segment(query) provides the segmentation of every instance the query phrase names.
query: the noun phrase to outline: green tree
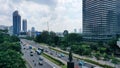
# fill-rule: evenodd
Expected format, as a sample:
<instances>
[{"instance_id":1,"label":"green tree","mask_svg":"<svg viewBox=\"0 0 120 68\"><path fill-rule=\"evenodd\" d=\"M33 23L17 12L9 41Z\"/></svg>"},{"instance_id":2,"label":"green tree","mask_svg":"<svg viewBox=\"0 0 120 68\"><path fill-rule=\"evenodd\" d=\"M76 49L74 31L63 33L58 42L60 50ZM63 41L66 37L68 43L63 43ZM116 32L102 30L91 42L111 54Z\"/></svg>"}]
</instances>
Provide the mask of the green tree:
<instances>
[{"instance_id":1,"label":"green tree","mask_svg":"<svg viewBox=\"0 0 120 68\"><path fill-rule=\"evenodd\" d=\"M16 36L10 36L10 42L19 42L21 40Z\"/></svg>"},{"instance_id":2,"label":"green tree","mask_svg":"<svg viewBox=\"0 0 120 68\"><path fill-rule=\"evenodd\" d=\"M6 51L0 51L0 67L3 68L26 68L25 63L25 62L21 57L21 55L17 52L13 50L8 50Z\"/></svg>"},{"instance_id":3,"label":"green tree","mask_svg":"<svg viewBox=\"0 0 120 68\"><path fill-rule=\"evenodd\" d=\"M11 49L9 50L14 50L20 52L21 52L21 48L20 43L16 42L13 43L5 42L1 44L0 45L0 51L5 51Z\"/></svg>"},{"instance_id":4,"label":"green tree","mask_svg":"<svg viewBox=\"0 0 120 68\"><path fill-rule=\"evenodd\" d=\"M72 45L78 43L80 43L82 40L82 36L79 34L73 33L71 33L69 34L63 38L64 40L65 41L71 44Z\"/></svg>"},{"instance_id":5,"label":"green tree","mask_svg":"<svg viewBox=\"0 0 120 68\"><path fill-rule=\"evenodd\" d=\"M99 60L101 56L100 52L98 50L97 53L95 55L96 59Z\"/></svg>"},{"instance_id":6,"label":"green tree","mask_svg":"<svg viewBox=\"0 0 120 68\"><path fill-rule=\"evenodd\" d=\"M112 53L112 58L111 56L112 61L111 61L114 65L115 68L116 68L116 64L119 64L120 62L120 60L116 59Z\"/></svg>"}]
</instances>

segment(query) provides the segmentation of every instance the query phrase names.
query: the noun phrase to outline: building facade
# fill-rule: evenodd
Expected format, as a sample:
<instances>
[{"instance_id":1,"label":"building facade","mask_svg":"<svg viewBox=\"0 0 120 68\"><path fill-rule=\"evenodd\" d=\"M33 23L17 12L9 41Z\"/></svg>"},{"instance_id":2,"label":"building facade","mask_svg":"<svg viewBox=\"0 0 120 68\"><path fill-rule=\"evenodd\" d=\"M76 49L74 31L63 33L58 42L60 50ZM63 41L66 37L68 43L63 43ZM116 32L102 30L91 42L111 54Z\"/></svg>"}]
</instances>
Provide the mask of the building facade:
<instances>
[{"instance_id":1,"label":"building facade","mask_svg":"<svg viewBox=\"0 0 120 68\"><path fill-rule=\"evenodd\" d=\"M23 21L23 27L22 25L23 31L23 32L27 32L27 20L25 18Z\"/></svg>"},{"instance_id":2,"label":"building facade","mask_svg":"<svg viewBox=\"0 0 120 68\"><path fill-rule=\"evenodd\" d=\"M117 0L83 0L83 35L85 35L84 38L87 39L102 40L110 39L114 37L118 32L119 31L118 26L118 16L117 18L118 13L117 10L118 12L117 7Z\"/></svg>"},{"instance_id":3,"label":"building facade","mask_svg":"<svg viewBox=\"0 0 120 68\"><path fill-rule=\"evenodd\" d=\"M14 11L13 14L13 35L19 36L18 35L20 34L21 28L21 17L18 13L18 11Z\"/></svg>"},{"instance_id":4,"label":"building facade","mask_svg":"<svg viewBox=\"0 0 120 68\"><path fill-rule=\"evenodd\" d=\"M35 27L32 27L31 30L31 37L35 37L36 35Z\"/></svg>"},{"instance_id":5,"label":"building facade","mask_svg":"<svg viewBox=\"0 0 120 68\"><path fill-rule=\"evenodd\" d=\"M13 26L11 26L8 28L8 32L11 37L13 34Z\"/></svg>"}]
</instances>

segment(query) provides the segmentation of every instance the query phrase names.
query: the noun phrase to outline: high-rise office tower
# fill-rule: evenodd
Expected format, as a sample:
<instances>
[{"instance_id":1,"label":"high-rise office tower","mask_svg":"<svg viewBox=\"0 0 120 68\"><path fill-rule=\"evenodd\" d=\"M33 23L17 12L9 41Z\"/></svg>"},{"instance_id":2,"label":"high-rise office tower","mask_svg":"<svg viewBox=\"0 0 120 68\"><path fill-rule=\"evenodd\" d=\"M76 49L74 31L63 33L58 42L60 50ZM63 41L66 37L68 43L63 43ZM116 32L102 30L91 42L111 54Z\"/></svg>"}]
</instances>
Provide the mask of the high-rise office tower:
<instances>
[{"instance_id":1,"label":"high-rise office tower","mask_svg":"<svg viewBox=\"0 0 120 68\"><path fill-rule=\"evenodd\" d=\"M24 32L27 32L27 20L25 18L23 21L23 26L22 27Z\"/></svg>"},{"instance_id":2,"label":"high-rise office tower","mask_svg":"<svg viewBox=\"0 0 120 68\"><path fill-rule=\"evenodd\" d=\"M36 34L35 27L32 27L31 30L31 36L34 37L35 37Z\"/></svg>"},{"instance_id":3,"label":"high-rise office tower","mask_svg":"<svg viewBox=\"0 0 120 68\"><path fill-rule=\"evenodd\" d=\"M20 34L21 28L21 17L18 13L18 11L14 11L13 14L13 35L19 36L18 35Z\"/></svg>"},{"instance_id":4,"label":"high-rise office tower","mask_svg":"<svg viewBox=\"0 0 120 68\"><path fill-rule=\"evenodd\" d=\"M117 7L117 0L83 0L83 34L86 36L83 38L90 39L96 39L100 40L98 39L103 40L110 39L116 35L117 34L118 26L117 28L118 23L117 16L117 11L118 11L116 7Z\"/></svg>"}]
</instances>

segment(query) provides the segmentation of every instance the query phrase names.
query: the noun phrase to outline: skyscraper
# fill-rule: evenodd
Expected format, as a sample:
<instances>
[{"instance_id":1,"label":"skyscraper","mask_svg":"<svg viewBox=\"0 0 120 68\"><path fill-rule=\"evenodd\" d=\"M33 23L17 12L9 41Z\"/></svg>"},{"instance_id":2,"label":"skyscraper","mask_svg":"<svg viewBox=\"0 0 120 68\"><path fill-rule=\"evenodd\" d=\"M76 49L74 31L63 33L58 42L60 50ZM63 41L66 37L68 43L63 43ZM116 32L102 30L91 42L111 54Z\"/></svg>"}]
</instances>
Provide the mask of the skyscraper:
<instances>
[{"instance_id":1,"label":"skyscraper","mask_svg":"<svg viewBox=\"0 0 120 68\"><path fill-rule=\"evenodd\" d=\"M21 17L18 13L18 11L14 11L13 14L13 35L19 36L18 35L20 34L21 28Z\"/></svg>"},{"instance_id":2,"label":"skyscraper","mask_svg":"<svg viewBox=\"0 0 120 68\"><path fill-rule=\"evenodd\" d=\"M27 32L27 20L25 18L23 21L23 26L22 27L24 32Z\"/></svg>"},{"instance_id":3,"label":"skyscraper","mask_svg":"<svg viewBox=\"0 0 120 68\"><path fill-rule=\"evenodd\" d=\"M100 40L98 39L102 40L106 39L110 39L116 35L118 30L118 26L116 25L118 25L117 21L118 23L117 16L117 11L118 11L116 7L117 7L117 3L116 1L118 0L83 0L83 34L86 36L83 38L91 39L95 39L96 41L96 39Z\"/></svg>"},{"instance_id":4,"label":"skyscraper","mask_svg":"<svg viewBox=\"0 0 120 68\"><path fill-rule=\"evenodd\" d=\"M31 36L34 37L35 37L36 34L34 33L36 33L35 28L36 27L32 27L31 30Z\"/></svg>"}]
</instances>

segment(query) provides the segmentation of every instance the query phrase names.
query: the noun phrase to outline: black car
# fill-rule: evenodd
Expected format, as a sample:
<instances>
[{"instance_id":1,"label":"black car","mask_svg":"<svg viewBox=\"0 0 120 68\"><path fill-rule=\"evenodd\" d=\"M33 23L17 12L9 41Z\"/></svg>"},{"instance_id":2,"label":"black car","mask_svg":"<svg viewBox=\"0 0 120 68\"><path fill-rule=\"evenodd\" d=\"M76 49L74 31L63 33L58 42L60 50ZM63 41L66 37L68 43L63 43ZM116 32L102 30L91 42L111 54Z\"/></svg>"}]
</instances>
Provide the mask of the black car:
<instances>
[{"instance_id":1,"label":"black car","mask_svg":"<svg viewBox=\"0 0 120 68\"><path fill-rule=\"evenodd\" d=\"M33 56L32 52L31 54L30 52L30 56Z\"/></svg>"}]
</instances>

